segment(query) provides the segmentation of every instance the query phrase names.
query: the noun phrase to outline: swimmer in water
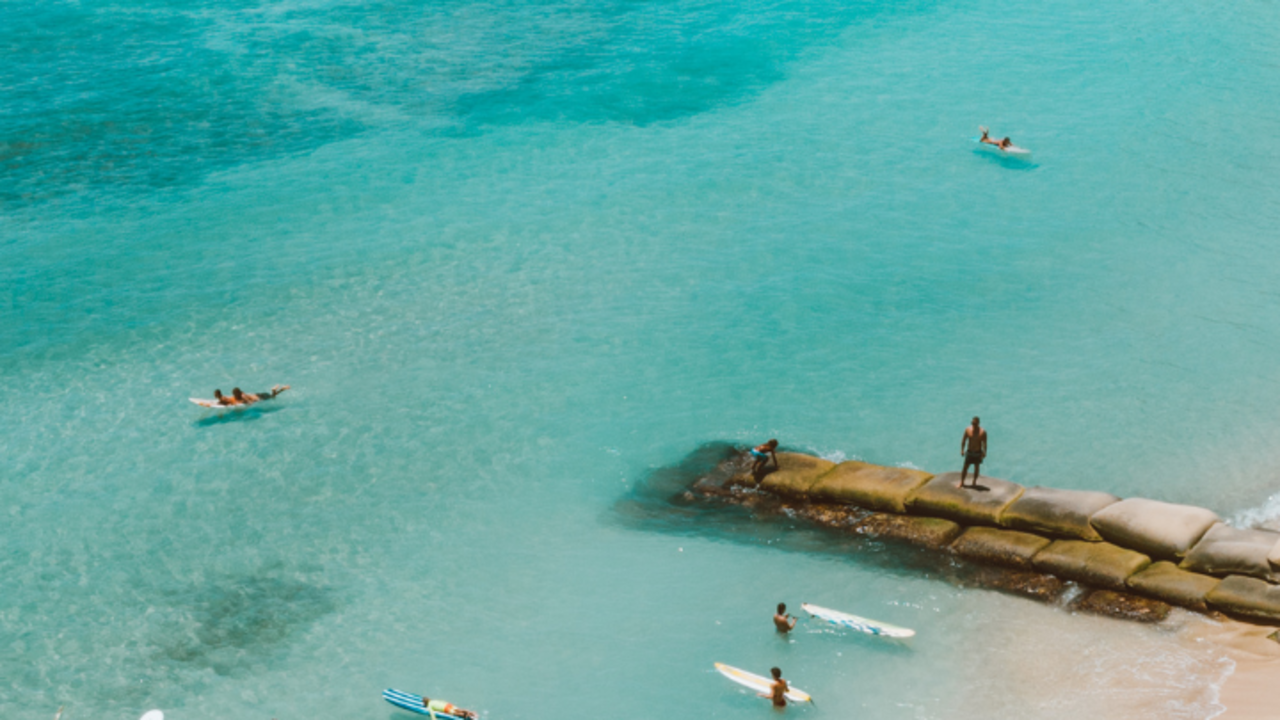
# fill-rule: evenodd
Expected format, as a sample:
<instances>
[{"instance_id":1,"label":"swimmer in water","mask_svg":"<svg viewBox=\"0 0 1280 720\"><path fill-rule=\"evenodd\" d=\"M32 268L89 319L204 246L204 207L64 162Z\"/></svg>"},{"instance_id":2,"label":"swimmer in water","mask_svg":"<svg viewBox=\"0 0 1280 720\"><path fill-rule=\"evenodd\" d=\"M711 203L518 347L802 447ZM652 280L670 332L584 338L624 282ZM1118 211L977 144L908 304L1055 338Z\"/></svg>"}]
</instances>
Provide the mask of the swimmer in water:
<instances>
[{"instance_id":1,"label":"swimmer in water","mask_svg":"<svg viewBox=\"0 0 1280 720\"><path fill-rule=\"evenodd\" d=\"M1011 138L1006 137L998 141L991 139L988 134L988 129L984 126L980 126L980 130L982 133L980 140L981 143L989 144L997 147L1003 150L1006 150L1012 146Z\"/></svg>"},{"instance_id":2,"label":"swimmer in water","mask_svg":"<svg viewBox=\"0 0 1280 720\"><path fill-rule=\"evenodd\" d=\"M770 698L775 708L782 708L786 706L787 702L785 695L789 690L789 684L781 676L781 671L779 667L774 667L770 669L773 677L773 682L771 685L771 693L767 694L761 693L760 697Z\"/></svg>"},{"instance_id":3,"label":"swimmer in water","mask_svg":"<svg viewBox=\"0 0 1280 720\"><path fill-rule=\"evenodd\" d=\"M433 700L423 696L423 705L431 714L440 713L473 720L478 717L475 712L457 707L450 703L440 700Z\"/></svg>"},{"instance_id":4,"label":"swimmer in water","mask_svg":"<svg viewBox=\"0 0 1280 720\"><path fill-rule=\"evenodd\" d=\"M786 613L786 606L784 602L777 605L777 611L773 618L777 632L785 634L790 632L797 625L797 619Z\"/></svg>"}]
</instances>

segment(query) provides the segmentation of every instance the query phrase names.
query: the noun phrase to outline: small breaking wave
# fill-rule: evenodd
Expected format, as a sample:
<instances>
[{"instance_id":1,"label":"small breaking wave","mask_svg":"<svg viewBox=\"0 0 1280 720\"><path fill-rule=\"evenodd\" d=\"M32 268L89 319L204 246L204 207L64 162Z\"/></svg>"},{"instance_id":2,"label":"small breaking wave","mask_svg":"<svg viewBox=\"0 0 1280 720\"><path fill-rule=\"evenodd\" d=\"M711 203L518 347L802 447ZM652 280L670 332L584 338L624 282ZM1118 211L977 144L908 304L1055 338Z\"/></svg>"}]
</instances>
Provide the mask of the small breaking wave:
<instances>
[{"instance_id":1,"label":"small breaking wave","mask_svg":"<svg viewBox=\"0 0 1280 720\"><path fill-rule=\"evenodd\" d=\"M1262 529L1280 531L1280 492L1271 496L1260 505L1253 508L1242 510L1227 518L1227 523L1233 526L1241 528Z\"/></svg>"}]
</instances>

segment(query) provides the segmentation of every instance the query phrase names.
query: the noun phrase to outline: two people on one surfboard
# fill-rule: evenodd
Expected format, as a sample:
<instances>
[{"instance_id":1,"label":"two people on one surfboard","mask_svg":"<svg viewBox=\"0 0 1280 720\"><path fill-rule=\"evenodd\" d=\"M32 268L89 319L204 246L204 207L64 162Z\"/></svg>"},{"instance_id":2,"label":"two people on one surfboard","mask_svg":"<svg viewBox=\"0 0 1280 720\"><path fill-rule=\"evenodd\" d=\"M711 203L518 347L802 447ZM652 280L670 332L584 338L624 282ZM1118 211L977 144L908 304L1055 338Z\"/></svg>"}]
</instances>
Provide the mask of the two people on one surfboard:
<instances>
[{"instance_id":1,"label":"two people on one surfboard","mask_svg":"<svg viewBox=\"0 0 1280 720\"><path fill-rule=\"evenodd\" d=\"M776 452L779 442L775 439L771 439L760 445L753 447L750 451L753 460L752 473L757 478L767 465L770 458L772 458L775 471L779 468Z\"/></svg>"},{"instance_id":2,"label":"two people on one surfboard","mask_svg":"<svg viewBox=\"0 0 1280 720\"><path fill-rule=\"evenodd\" d=\"M789 690L789 684L781 675L781 669L774 666L771 670L773 681L771 685L771 690L770 694L760 693L760 697L770 698L775 708L781 708L787 706L787 700L785 695Z\"/></svg>"},{"instance_id":3,"label":"two people on one surfboard","mask_svg":"<svg viewBox=\"0 0 1280 720\"><path fill-rule=\"evenodd\" d=\"M966 427L963 435L960 449L961 455L965 458L960 482L958 487L964 487L968 469L972 464L974 471L973 481L971 487L977 487L980 466L984 459L987 452L987 431L981 427L979 417L974 416L970 426Z\"/></svg>"},{"instance_id":4,"label":"two people on one surfboard","mask_svg":"<svg viewBox=\"0 0 1280 720\"><path fill-rule=\"evenodd\" d=\"M998 141L990 138L988 130L985 126L980 126L980 130L982 134L979 142L992 145L1004 150L1009 149L1012 145L1011 139L1007 136Z\"/></svg>"},{"instance_id":5,"label":"two people on one surfboard","mask_svg":"<svg viewBox=\"0 0 1280 720\"><path fill-rule=\"evenodd\" d=\"M247 406L263 400L270 400L291 387L287 385L276 385L269 391L258 393L245 393L238 387L234 388L231 396L224 396L219 388L214 390L214 397L219 405L228 406Z\"/></svg>"},{"instance_id":6,"label":"two people on one surfboard","mask_svg":"<svg viewBox=\"0 0 1280 720\"><path fill-rule=\"evenodd\" d=\"M473 720L478 717L477 713L464 709L455 706L451 703L441 700L432 700L426 697L422 697L423 705L430 713L440 713Z\"/></svg>"},{"instance_id":7,"label":"two people on one surfboard","mask_svg":"<svg viewBox=\"0 0 1280 720\"><path fill-rule=\"evenodd\" d=\"M797 624L798 620L786 612L786 603L778 603L776 612L773 619L777 632L782 633L789 633Z\"/></svg>"}]
</instances>

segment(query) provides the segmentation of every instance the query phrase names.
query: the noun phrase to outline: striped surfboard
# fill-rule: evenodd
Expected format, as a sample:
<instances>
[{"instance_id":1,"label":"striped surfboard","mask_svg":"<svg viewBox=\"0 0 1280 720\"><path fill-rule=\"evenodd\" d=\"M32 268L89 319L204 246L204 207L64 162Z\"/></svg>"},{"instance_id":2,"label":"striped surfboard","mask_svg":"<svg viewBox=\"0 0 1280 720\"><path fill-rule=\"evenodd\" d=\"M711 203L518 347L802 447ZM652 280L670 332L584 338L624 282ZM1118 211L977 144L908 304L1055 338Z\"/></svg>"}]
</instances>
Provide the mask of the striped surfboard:
<instances>
[{"instance_id":1,"label":"striped surfboard","mask_svg":"<svg viewBox=\"0 0 1280 720\"><path fill-rule=\"evenodd\" d=\"M423 705L423 700L421 696L389 688L383 691L383 698L389 703L405 710L423 715L427 715L444 720L464 720L463 718L450 714L431 711Z\"/></svg>"}]
</instances>

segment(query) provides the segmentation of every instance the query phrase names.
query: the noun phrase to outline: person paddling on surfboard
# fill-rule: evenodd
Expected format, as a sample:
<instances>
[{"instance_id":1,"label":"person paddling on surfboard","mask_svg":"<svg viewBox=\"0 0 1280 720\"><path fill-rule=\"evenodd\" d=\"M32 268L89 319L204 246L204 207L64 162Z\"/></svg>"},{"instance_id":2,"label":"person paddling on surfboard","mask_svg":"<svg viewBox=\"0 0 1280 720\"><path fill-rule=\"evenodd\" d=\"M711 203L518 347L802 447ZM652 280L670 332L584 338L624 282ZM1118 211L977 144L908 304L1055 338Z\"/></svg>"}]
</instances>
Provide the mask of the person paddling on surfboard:
<instances>
[{"instance_id":1,"label":"person paddling on surfboard","mask_svg":"<svg viewBox=\"0 0 1280 720\"><path fill-rule=\"evenodd\" d=\"M774 666L771 670L773 681L770 694L760 693L760 697L770 698L775 708L783 708L787 705L786 694L790 690L788 682L781 677L781 669Z\"/></svg>"},{"instance_id":2,"label":"person paddling on surfboard","mask_svg":"<svg viewBox=\"0 0 1280 720\"><path fill-rule=\"evenodd\" d=\"M988 129L984 126L980 126L981 135L980 142L993 145L1003 150L1010 148L1012 144L1011 140L1008 136L998 141L991 139L988 134Z\"/></svg>"},{"instance_id":3,"label":"person paddling on surfboard","mask_svg":"<svg viewBox=\"0 0 1280 720\"><path fill-rule=\"evenodd\" d=\"M450 703L442 700L432 700L426 697L422 697L423 705L431 714L438 713L446 714L464 718L473 719L478 717L475 712L457 707Z\"/></svg>"},{"instance_id":4,"label":"person paddling on surfboard","mask_svg":"<svg viewBox=\"0 0 1280 720\"><path fill-rule=\"evenodd\" d=\"M785 603L778 603L777 607L777 611L773 618L777 632L787 634L797 625L797 619L786 613L786 607Z\"/></svg>"},{"instance_id":5,"label":"person paddling on surfboard","mask_svg":"<svg viewBox=\"0 0 1280 720\"><path fill-rule=\"evenodd\" d=\"M283 385L276 385L270 391L259 393L243 393L240 388L234 388L232 402L223 404L242 405L249 405L264 400L272 399L289 388L291 386ZM215 395L221 403L225 399L216 390Z\"/></svg>"}]
</instances>

